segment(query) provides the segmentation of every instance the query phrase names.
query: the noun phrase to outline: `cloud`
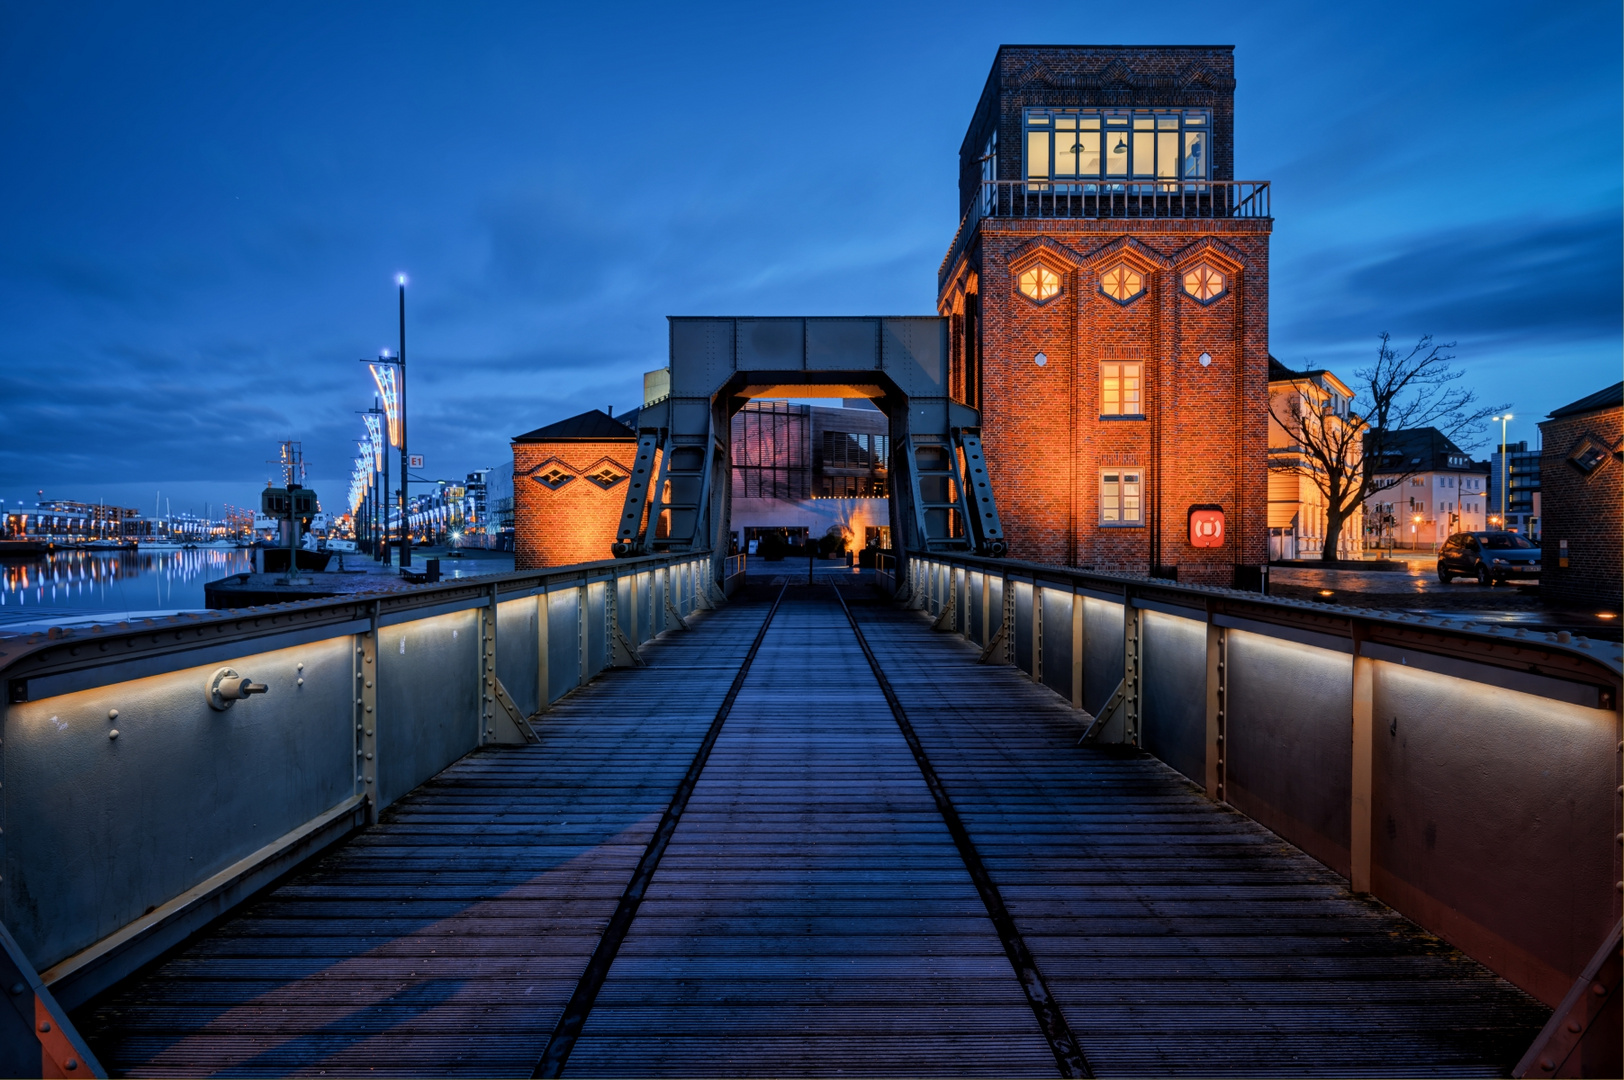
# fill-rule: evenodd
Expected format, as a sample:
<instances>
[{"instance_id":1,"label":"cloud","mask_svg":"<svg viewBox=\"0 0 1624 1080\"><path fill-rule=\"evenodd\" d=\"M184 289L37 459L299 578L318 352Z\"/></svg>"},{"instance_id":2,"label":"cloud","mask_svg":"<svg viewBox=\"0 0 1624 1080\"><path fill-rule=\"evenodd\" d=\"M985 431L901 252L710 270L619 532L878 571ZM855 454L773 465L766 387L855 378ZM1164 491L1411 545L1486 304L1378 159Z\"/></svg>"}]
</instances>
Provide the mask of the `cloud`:
<instances>
[{"instance_id":1,"label":"cloud","mask_svg":"<svg viewBox=\"0 0 1624 1080\"><path fill-rule=\"evenodd\" d=\"M1321 342L1371 335L1385 328L1400 337L1430 332L1440 338L1509 344L1552 343L1617 339L1624 324L1624 309L1620 300L1624 279L1618 252L1624 219L1615 209L1555 220L1504 219L1475 226L1414 234L1377 248L1353 245L1276 267L1275 311L1291 313L1282 321L1285 337ZM1306 263L1321 268L1316 275Z\"/></svg>"}]
</instances>

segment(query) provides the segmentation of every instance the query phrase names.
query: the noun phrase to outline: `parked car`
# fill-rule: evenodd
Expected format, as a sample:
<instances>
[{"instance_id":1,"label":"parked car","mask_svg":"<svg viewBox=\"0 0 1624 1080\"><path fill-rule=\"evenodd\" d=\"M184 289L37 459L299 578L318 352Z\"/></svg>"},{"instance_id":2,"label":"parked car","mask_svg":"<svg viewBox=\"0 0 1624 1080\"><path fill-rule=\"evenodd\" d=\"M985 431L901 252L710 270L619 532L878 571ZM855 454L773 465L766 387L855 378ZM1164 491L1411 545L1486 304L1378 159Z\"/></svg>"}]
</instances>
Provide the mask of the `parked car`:
<instances>
[{"instance_id":1,"label":"parked car","mask_svg":"<svg viewBox=\"0 0 1624 1080\"><path fill-rule=\"evenodd\" d=\"M1458 576L1474 576L1481 585L1500 584L1509 579L1537 579L1540 574L1540 547L1521 534L1502 531L1457 533L1450 537L1439 551L1437 569L1439 580L1447 585Z\"/></svg>"}]
</instances>

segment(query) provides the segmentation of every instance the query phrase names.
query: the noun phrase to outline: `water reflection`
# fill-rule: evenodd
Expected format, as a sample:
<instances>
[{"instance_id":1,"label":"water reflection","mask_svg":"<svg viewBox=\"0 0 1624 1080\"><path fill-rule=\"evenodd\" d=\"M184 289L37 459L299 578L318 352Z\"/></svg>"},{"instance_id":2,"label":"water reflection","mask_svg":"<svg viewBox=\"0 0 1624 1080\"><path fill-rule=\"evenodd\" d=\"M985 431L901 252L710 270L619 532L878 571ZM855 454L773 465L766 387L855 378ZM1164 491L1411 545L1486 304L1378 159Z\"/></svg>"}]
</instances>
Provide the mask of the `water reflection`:
<instances>
[{"instance_id":1,"label":"water reflection","mask_svg":"<svg viewBox=\"0 0 1624 1080\"><path fill-rule=\"evenodd\" d=\"M119 551L66 551L0 560L0 624L44 618L57 613L79 616L102 613L126 616L137 612L204 610L204 583L252 568L251 552L233 548L201 548L195 549Z\"/></svg>"}]
</instances>

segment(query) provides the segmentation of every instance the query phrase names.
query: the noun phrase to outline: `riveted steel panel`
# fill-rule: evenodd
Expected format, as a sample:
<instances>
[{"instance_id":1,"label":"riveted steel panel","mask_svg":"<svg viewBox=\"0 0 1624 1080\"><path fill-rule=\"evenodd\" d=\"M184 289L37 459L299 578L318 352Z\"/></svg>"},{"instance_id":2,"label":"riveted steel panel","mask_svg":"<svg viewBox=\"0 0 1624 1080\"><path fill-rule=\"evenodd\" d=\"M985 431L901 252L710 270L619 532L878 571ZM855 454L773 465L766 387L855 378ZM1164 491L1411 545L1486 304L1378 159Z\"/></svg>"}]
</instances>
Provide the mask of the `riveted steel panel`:
<instances>
[{"instance_id":1,"label":"riveted steel panel","mask_svg":"<svg viewBox=\"0 0 1624 1080\"><path fill-rule=\"evenodd\" d=\"M805 321L806 351L806 368L813 370L878 370L880 366L880 320L871 318L810 318Z\"/></svg>"},{"instance_id":2,"label":"riveted steel panel","mask_svg":"<svg viewBox=\"0 0 1624 1080\"><path fill-rule=\"evenodd\" d=\"M537 701L538 655L538 610L535 598L527 596L521 599L503 602L498 605L497 674L512 701L523 715L529 716L538 711L542 703Z\"/></svg>"},{"instance_id":3,"label":"riveted steel panel","mask_svg":"<svg viewBox=\"0 0 1624 1080\"><path fill-rule=\"evenodd\" d=\"M708 400L734 371L735 349L735 326L732 318L671 318L670 323L670 362L671 393L673 397L698 397Z\"/></svg>"},{"instance_id":4,"label":"riveted steel panel","mask_svg":"<svg viewBox=\"0 0 1624 1080\"><path fill-rule=\"evenodd\" d=\"M1041 671L1043 684L1069 699L1071 695L1071 675L1072 594L1069 589L1043 588L1041 592L1042 612L1042 630Z\"/></svg>"},{"instance_id":5,"label":"riveted steel panel","mask_svg":"<svg viewBox=\"0 0 1624 1080\"><path fill-rule=\"evenodd\" d=\"M1010 584L1014 591L1014 623L1010 630L1014 664L1020 670L1029 674L1033 671L1033 586L1025 582L1014 582Z\"/></svg>"},{"instance_id":6,"label":"riveted steel panel","mask_svg":"<svg viewBox=\"0 0 1624 1080\"><path fill-rule=\"evenodd\" d=\"M587 586L587 605L585 614L586 642L586 661L588 678L605 669L609 665L608 632L606 619L608 582L594 582Z\"/></svg>"},{"instance_id":7,"label":"riveted steel panel","mask_svg":"<svg viewBox=\"0 0 1624 1080\"><path fill-rule=\"evenodd\" d=\"M343 801L354 793L353 640L344 636L266 653L252 653L152 677L6 707L4 725L7 864L4 870L5 921L39 971L58 963ZM205 683L219 665L269 685L269 691L216 712L205 701Z\"/></svg>"},{"instance_id":8,"label":"riveted steel panel","mask_svg":"<svg viewBox=\"0 0 1624 1080\"><path fill-rule=\"evenodd\" d=\"M946 320L933 317L915 318L886 318L882 320L882 366L909 397L947 397L947 340Z\"/></svg>"},{"instance_id":9,"label":"riveted steel panel","mask_svg":"<svg viewBox=\"0 0 1624 1080\"><path fill-rule=\"evenodd\" d=\"M549 701L556 701L581 683L581 647L579 589L566 588L549 592L546 597L548 618L548 687Z\"/></svg>"},{"instance_id":10,"label":"riveted steel panel","mask_svg":"<svg viewBox=\"0 0 1624 1080\"><path fill-rule=\"evenodd\" d=\"M737 321L738 348L737 353L738 370L754 371L801 370L805 367L804 339L805 324L802 318L742 318Z\"/></svg>"},{"instance_id":11,"label":"riveted steel panel","mask_svg":"<svg viewBox=\"0 0 1624 1080\"><path fill-rule=\"evenodd\" d=\"M1083 617L1085 648L1083 664L1083 708L1095 716L1122 682L1124 665L1123 628L1123 606L1119 604L1085 596Z\"/></svg>"},{"instance_id":12,"label":"riveted steel panel","mask_svg":"<svg viewBox=\"0 0 1624 1080\"><path fill-rule=\"evenodd\" d=\"M382 808L478 746L481 695L479 609L471 609L380 629L377 794Z\"/></svg>"},{"instance_id":13,"label":"riveted steel panel","mask_svg":"<svg viewBox=\"0 0 1624 1080\"><path fill-rule=\"evenodd\" d=\"M1618 825L1619 714L1388 663L1376 663L1374 673L1372 880L1377 896L1484 961L1548 1004L1559 1002L1620 915Z\"/></svg>"},{"instance_id":14,"label":"riveted steel panel","mask_svg":"<svg viewBox=\"0 0 1624 1080\"><path fill-rule=\"evenodd\" d=\"M1146 677L1143 681L1144 707L1141 723L1141 742L1146 749L1199 785L1205 782L1206 742L1206 623L1146 610L1140 615Z\"/></svg>"},{"instance_id":15,"label":"riveted steel panel","mask_svg":"<svg viewBox=\"0 0 1624 1080\"><path fill-rule=\"evenodd\" d=\"M1349 814L1352 768L1352 657L1348 654L1232 629L1227 632L1225 787L1226 800L1338 872L1349 874Z\"/></svg>"}]
</instances>

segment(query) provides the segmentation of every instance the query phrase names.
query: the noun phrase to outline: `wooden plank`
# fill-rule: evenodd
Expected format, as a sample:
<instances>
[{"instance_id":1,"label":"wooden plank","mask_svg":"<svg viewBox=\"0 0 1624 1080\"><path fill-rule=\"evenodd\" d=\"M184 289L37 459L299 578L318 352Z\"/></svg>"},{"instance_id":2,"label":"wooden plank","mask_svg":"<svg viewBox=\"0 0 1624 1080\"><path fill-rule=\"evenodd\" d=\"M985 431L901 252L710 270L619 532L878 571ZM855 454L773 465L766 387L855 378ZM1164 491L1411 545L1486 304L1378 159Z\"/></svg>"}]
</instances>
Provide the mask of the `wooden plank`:
<instances>
[{"instance_id":1,"label":"wooden plank","mask_svg":"<svg viewBox=\"0 0 1624 1080\"><path fill-rule=\"evenodd\" d=\"M1504 1074L1544 1019L1541 1005L1382 906L1353 895L1342 879L1249 820L1206 798L1192 783L1149 756L1075 746L1078 724L1070 704L1010 669L978 665L974 646L931 631L919 616L872 604L857 611L867 636L1091 1063L1101 1075Z\"/></svg>"}]
</instances>

